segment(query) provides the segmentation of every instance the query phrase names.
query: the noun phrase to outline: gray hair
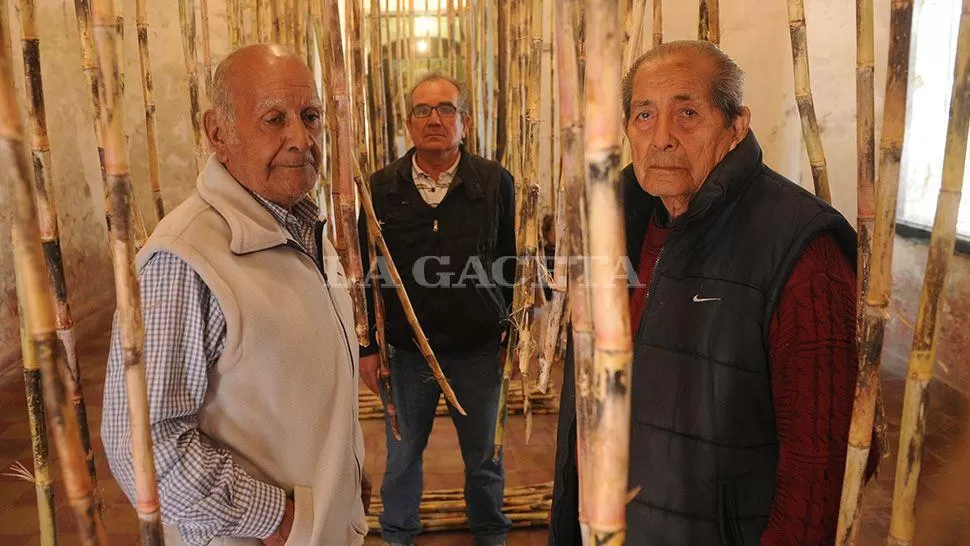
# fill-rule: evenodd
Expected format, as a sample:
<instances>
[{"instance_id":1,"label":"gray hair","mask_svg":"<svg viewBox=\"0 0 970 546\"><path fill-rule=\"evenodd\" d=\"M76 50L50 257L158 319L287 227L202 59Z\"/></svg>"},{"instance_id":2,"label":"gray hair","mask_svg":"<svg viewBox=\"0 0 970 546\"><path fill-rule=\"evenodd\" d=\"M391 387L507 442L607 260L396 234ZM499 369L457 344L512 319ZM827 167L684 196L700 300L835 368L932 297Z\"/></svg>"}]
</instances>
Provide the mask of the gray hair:
<instances>
[{"instance_id":1,"label":"gray hair","mask_svg":"<svg viewBox=\"0 0 970 546\"><path fill-rule=\"evenodd\" d=\"M444 74L437 72L433 72L426 75L413 85L408 93L408 109L410 117L410 111L413 107L413 97L414 93L418 87L425 83L433 81L444 81L449 83L455 87L458 91L457 105L455 105L461 113L466 115L469 113L468 108L468 100L466 87L458 81Z\"/></svg>"},{"instance_id":2,"label":"gray hair","mask_svg":"<svg viewBox=\"0 0 970 546\"><path fill-rule=\"evenodd\" d=\"M664 58L675 53L689 51L705 55L715 63L715 74L712 80L711 96L713 104L721 111L727 124L731 124L743 111L743 97L744 73L737 63L718 47L710 42L697 40L685 40L665 43L649 51L637 59L623 78L622 85L622 101L624 120L629 120L632 99L634 79L640 67L647 62Z\"/></svg>"}]
</instances>

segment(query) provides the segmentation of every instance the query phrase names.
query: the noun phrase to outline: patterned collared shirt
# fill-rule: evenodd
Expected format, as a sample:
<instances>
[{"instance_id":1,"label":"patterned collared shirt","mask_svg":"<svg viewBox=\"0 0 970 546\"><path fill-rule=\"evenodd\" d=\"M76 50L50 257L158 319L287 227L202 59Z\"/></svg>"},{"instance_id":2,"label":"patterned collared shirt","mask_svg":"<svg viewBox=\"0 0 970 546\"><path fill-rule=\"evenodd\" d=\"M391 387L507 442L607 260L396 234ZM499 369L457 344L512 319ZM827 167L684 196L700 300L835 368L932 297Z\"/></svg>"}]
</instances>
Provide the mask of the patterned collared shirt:
<instances>
[{"instance_id":1,"label":"patterned collared shirt","mask_svg":"<svg viewBox=\"0 0 970 546\"><path fill-rule=\"evenodd\" d=\"M456 159L453 165L439 175L438 180L435 180L418 166L416 154L412 158L412 173L415 185L424 200L432 207L437 207L445 197L453 182L461 156Z\"/></svg>"},{"instance_id":2,"label":"patterned collared shirt","mask_svg":"<svg viewBox=\"0 0 970 546\"><path fill-rule=\"evenodd\" d=\"M196 428L209 384L208 372L224 351L227 333L226 320L217 300L198 274L185 261L163 250L151 257L139 276L145 332L144 354L153 447L163 521L177 525L184 543L202 546L220 536L265 538L274 533L282 520L286 499L284 489L254 479L232 460L229 451L212 446ZM116 313L106 374L103 405L102 437L111 471L119 485L131 501L135 503L135 483L131 452L131 434L117 318ZM298 244L316 261L317 243L314 236L319 209L308 196L287 209L253 194Z\"/></svg>"}]
</instances>

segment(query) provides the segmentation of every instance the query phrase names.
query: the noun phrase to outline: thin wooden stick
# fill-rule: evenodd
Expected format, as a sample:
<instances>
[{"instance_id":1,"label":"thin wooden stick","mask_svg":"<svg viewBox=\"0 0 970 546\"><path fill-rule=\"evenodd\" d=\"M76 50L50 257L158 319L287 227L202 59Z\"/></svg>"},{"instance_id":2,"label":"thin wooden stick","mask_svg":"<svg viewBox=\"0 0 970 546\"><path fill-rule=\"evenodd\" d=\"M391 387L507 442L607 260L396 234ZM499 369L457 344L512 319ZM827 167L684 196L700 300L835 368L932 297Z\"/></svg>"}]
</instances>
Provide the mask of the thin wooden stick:
<instances>
[{"instance_id":1,"label":"thin wooden stick","mask_svg":"<svg viewBox=\"0 0 970 546\"><path fill-rule=\"evenodd\" d=\"M478 132L481 125L480 117L482 110L477 103L478 90L477 81L477 74L473 72L475 57L474 37L472 33L473 15L473 9L468 0L459 21L461 29L461 57L464 61L465 74L464 78L468 91L469 101L473 122L467 136L467 145L469 150L476 155L481 155Z\"/></svg>"},{"instance_id":2,"label":"thin wooden stick","mask_svg":"<svg viewBox=\"0 0 970 546\"><path fill-rule=\"evenodd\" d=\"M700 0L699 17L699 25L698 36L700 40L704 40L719 45L720 37L719 10L719 0Z\"/></svg>"},{"instance_id":3,"label":"thin wooden stick","mask_svg":"<svg viewBox=\"0 0 970 546\"><path fill-rule=\"evenodd\" d=\"M261 43L269 43L274 41L272 30L272 17L270 0L257 0L257 10L256 17L258 41Z\"/></svg>"},{"instance_id":4,"label":"thin wooden stick","mask_svg":"<svg viewBox=\"0 0 970 546\"><path fill-rule=\"evenodd\" d=\"M450 75L454 78L458 78L458 64L455 46L457 36L455 32L455 7L454 0L447 0L447 24L448 46L447 57Z\"/></svg>"},{"instance_id":5,"label":"thin wooden stick","mask_svg":"<svg viewBox=\"0 0 970 546\"><path fill-rule=\"evenodd\" d=\"M366 214L369 235L373 237L380 252L383 257L403 310L414 333L414 340L428 363L432 373L448 402L462 415L467 415L443 373L424 332L418 321L412 305L404 287L403 281L393 261L392 256L383 237L378 219L369 194L365 191L360 191L359 195L361 199L362 213ZM359 187L363 183L358 175L357 179Z\"/></svg>"},{"instance_id":6,"label":"thin wooden stick","mask_svg":"<svg viewBox=\"0 0 970 546\"><path fill-rule=\"evenodd\" d=\"M626 252L620 177L620 91L622 52L618 33L612 31L619 26L618 5L611 0L587 0L587 53L597 61L586 66L586 112L585 151L589 201L590 251L597 259L591 265L593 329L595 338L592 382L590 386L595 403L576 418L587 422L592 454L587 494L584 499L592 539L595 544L622 545L625 541L630 414L630 376L632 360L632 339L630 329L628 295L625 279L616 275L615 265Z\"/></svg>"},{"instance_id":7,"label":"thin wooden stick","mask_svg":"<svg viewBox=\"0 0 970 546\"><path fill-rule=\"evenodd\" d=\"M662 0L653 0L653 39L652 43L653 47L657 47L663 43L663 15Z\"/></svg>"},{"instance_id":8,"label":"thin wooden stick","mask_svg":"<svg viewBox=\"0 0 970 546\"><path fill-rule=\"evenodd\" d=\"M96 504L99 511L103 509L103 502L97 484L95 457L91 443L84 397L81 382L81 372L76 349L76 336L68 298L68 291L64 271L52 179L51 156L48 136L45 97L41 72L40 43L37 28L34 0L20 0L19 9L24 66L26 103L31 136L31 151L37 211L40 223L40 235L48 272L49 286L55 298L55 321L58 337L64 349L66 367L63 371L68 379L69 395L75 413L85 454L88 474L94 487Z\"/></svg>"},{"instance_id":9,"label":"thin wooden stick","mask_svg":"<svg viewBox=\"0 0 970 546\"><path fill-rule=\"evenodd\" d=\"M314 28L320 44L326 91L328 125L332 138L331 155L334 159L332 166L334 184L333 188L336 237L335 246L344 268L354 306L356 332L361 347L370 345L365 295L362 280L362 268L356 218L354 173L353 166L355 155L350 99L341 35L339 14L336 0L322 0L322 17L321 28Z\"/></svg>"},{"instance_id":10,"label":"thin wooden stick","mask_svg":"<svg viewBox=\"0 0 970 546\"><path fill-rule=\"evenodd\" d=\"M623 63L624 71L628 69L634 60L639 57L640 45L643 39L643 23L645 18L646 8L646 0L637 0L632 12L631 23L630 38L624 51L624 59ZM700 12L703 14L703 4Z\"/></svg>"},{"instance_id":11,"label":"thin wooden stick","mask_svg":"<svg viewBox=\"0 0 970 546\"><path fill-rule=\"evenodd\" d=\"M136 0L136 22L139 50L140 70L146 122L146 130L149 174L156 215L156 220L160 221L165 216L165 209L161 193L156 131L157 127L155 110L154 87L151 69L148 43L147 0Z\"/></svg>"},{"instance_id":12,"label":"thin wooden stick","mask_svg":"<svg viewBox=\"0 0 970 546\"><path fill-rule=\"evenodd\" d=\"M911 545L915 536L915 505L918 481L921 470L926 418L927 389L932 378L936 357L949 266L955 246L956 230L964 178L968 127L970 123L970 0L964 0L959 28L942 181L930 243L926 269L921 294L919 311L908 368L900 433L899 455L897 462L889 545Z\"/></svg>"},{"instance_id":13,"label":"thin wooden stick","mask_svg":"<svg viewBox=\"0 0 970 546\"><path fill-rule=\"evenodd\" d=\"M11 212L11 235L17 280L30 343L26 347L25 365L34 367L27 360L39 364L46 415L54 438L68 502L75 515L80 543L86 546L106 544L102 519L95 500L94 487L86 470L85 453L76 416L67 397L71 387L63 372L67 367L64 349L57 336L55 314L43 253L34 190L29 181L29 172L24 151L24 134L15 96L9 29L6 3L0 3L3 12L0 16L0 165L4 166L3 188L0 197L9 195L11 200L7 207ZM24 370L30 390L36 383L36 374ZM41 503L42 498L37 499L42 513L47 511ZM53 529L51 525L45 533L52 537ZM41 494L46 498L48 493L42 490ZM35 407L32 416L38 416Z\"/></svg>"},{"instance_id":14,"label":"thin wooden stick","mask_svg":"<svg viewBox=\"0 0 970 546\"><path fill-rule=\"evenodd\" d=\"M284 0L270 0L270 31L272 41L276 43L283 43L284 37L284 32L283 23L281 19L283 17L285 8Z\"/></svg>"},{"instance_id":15,"label":"thin wooden stick","mask_svg":"<svg viewBox=\"0 0 970 546\"><path fill-rule=\"evenodd\" d=\"M136 504L143 543L162 544L160 507L153 461L151 433L143 351L144 338L138 281L134 266L134 244L132 226L134 200L130 178L124 132L123 94L119 82L122 45L117 38L113 0L95 0L92 11L98 63L104 87L101 118L105 140L105 163L110 198L108 203L115 226L111 233L111 241L121 346L124 354L125 379L131 428L133 465L135 470Z\"/></svg>"},{"instance_id":16,"label":"thin wooden stick","mask_svg":"<svg viewBox=\"0 0 970 546\"><path fill-rule=\"evenodd\" d=\"M187 74L190 108L189 112L193 135L197 172L202 172L206 158L206 146L201 123L201 111L199 91L198 63L196 49L196 35L195 0L178 0L182 46Z\"/></svg>"},{"instance_id":17,"label":"thin wooden stick","mask_svg":"<svg viewBox=\"0 0 970 546\"><path fill-rule=\"evenodd\" d=\"M494 10L496 14L496 26L497 34L496 39L498 50L497 61L497 80L502 83L495 86L496 109L494 159L501 163L507 163L508 133L508 111L511 57L510 46L510 2L501 2Z\"/></svg>"},{"instance_id":18,"label":"thin wooden stick","mask_svg":"<svg viewBox=\"0 0 970 546\"><path fill-rule=\"evenodd\" d=\"M810 162L816 196L831 204L831 194L829 186L826 162L820 136L811 89L806 24L804 9L804 0L788 0L789 25L792 47L795 84L795 96L800 115L804 138Z\"/></svg>"},{"instance_id":19,"label":"thin wooden stick","mask_svg":"<svg viewBox=\"0 0 970 546\"><path fill-rule=\"evenodd\" d=\"M861 489L869 454L879 386L879 368L892 285L892 261L901 154L904 142L913 0L894 0L892 7L889 65L887 75L879 177L879 182L876 186L876 204L872 237L871 279L863 298L859 333L860 343L859 350L860 360L841 501L836 544L842 546L854 543L861 496Z\"/></svg>"}]
</instances>

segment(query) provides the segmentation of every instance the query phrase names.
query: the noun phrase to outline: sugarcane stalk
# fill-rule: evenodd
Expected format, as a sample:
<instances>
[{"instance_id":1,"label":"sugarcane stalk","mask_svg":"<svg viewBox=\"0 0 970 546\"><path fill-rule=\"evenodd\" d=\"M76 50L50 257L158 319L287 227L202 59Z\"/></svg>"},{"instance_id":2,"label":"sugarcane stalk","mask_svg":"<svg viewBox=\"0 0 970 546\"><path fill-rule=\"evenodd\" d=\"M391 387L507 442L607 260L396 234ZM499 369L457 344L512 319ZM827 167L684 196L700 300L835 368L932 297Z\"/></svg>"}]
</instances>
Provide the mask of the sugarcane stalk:
<instances>
[{"instance_id":1,"label":"sugarcane stalk","mask_svg":"<svg viewBox=\"0 0 970 546\"><path fill-rule=\"evenodd\" d=\"M458 64L455 46L457 37L455 32L456 28L455 23L455 0L447 0L447 8L448 48L447 55L449 70L452 77L458 78Z\"/></svg>"},{"instance_id":2,"label":"sugarcane stalk","mask_svg":"<svg viewBox=\"0 0 970 546\"><path fill-rule=\"evenodd\" d=\"M653 0L653 39L652 43L653 47L657 47L663 43L663 15L662 0Z\"/></svg>"},{"instance_id":3,"label":"sugarcane stalk","mask_svg":"<svg viewBox=\"0 0 970 546\"><path fill-rule=\"evenodd\" d=\"M587 0L587 54L598 61L586 67L586 101L585 154L589 201L590 249L593 259L590 269L594 339L594 355L591 387L594 404L576 418L586 421L591 443L590 479L584 500L591 536L595 544L623 544L625 539L630 418L630 376L632 360L632 340L630 328L628 295L625 279L616 275L615 265L626 254L620 174L621 132L620 92L622 52L618 33L614 31L619 25L618 5L610 0Z\"/></svg>"},{"instance_id":4,"label":"sugarcane stalk","mask_svg":"<svg viewBox=\"0 0 970 546\"><path fill-rule=\"evenodd\" d=\"M869 285L872 248L872 235L875 212L875 162L874 139L874 73L873 4L872 0L856 0L856 51L857 151L857 173L858 195L857 203L858 253L858 308L861 310Z\"/></svg>"},{"instance_id":5,"label":"sugarcane stalk","mask_svg":"<svg viewBox=\"0 0 970 546\"><path fill-rule=\"evenodd\" d=\"M391 374L388 357L385 330L385 316L383 299L380 284L377 280L379 276L379 267L376 249L377 243L374 235L368 230L368 253L371 266L370 276L375 320L375 340L378 345L379 365L378 370L385 410L391 425L392 433L396 440L403 441L397 417L397 411L393 399L392 385L390 380ZM370 193L371 189L368 181L363 191Z\"/></svg>"},{"instance_id":6,"label":"sugarcane stalk","mask_svg":"<svg viewBox=\"0 0 970 546\"><path fill-rule=\"evenodd\" d=\"M274 41L272 31L272 18L270 0L257 0L257 9L256 18L258 41L261 43L269 43Z\"/></svg>"},{"instance_id":7,"label":"sugarcane stalk","mask_svg":"<svg viewBox=\"0 0 970 546\"><path fill-rule=\"evenodd\" d=\"M365 191L360 191L359 195L361 200L362 212L367 215L368 234L373 237L377 245L378 250L383 257L403 310L414 333L414 341L425 358L434 377L448 402L462 415L467 415L443 373L424 332L418 321L412 305L404 287L403 281L394 263L390 252L382 235L380 225L369 194ZM361 177L357 176L358 184L363 184Z\"/></svg>"},{"instance_id":8,"label":"sugarcane stalk","mask_svg":"<svg viewBox=\"0 0 970 546\"><path fill-rule=\"evenodd\" d=\"M508 127L507 129L508 107L511 57L510 46L510 26L509 2L500 2L498 7L494 10L496 18L496 39L498 50L496 72L498 81L504 84L495 86L495 94L496 106L494 159L501 163L506 163Z\"/></svg>"},{"instance_id":9,"label":"sugarcane stalk","mask_svg":"<svg viewBox=\"0 0 970 546\"><path fill-rule=\"evenodd\" d=\"M364 42L362 34L363 30L363 0L350 0L347 5L348 9L346 20L350 61L350 78L354 91L352 98L353 126L352 142L357 145L357 156L362 165L372 166L365 123L368 108L366 103L367 91L365 75Z\"/></svg>"},{"instance_id":10,"label":"sugarcane stalk","mask_svg":"<svg viewBox=\"0 0 970 546\"><path fill-rule=\"evenodd\" d=\"M35 368L29 372L25 367L25 377L28 381L27 390L36 392L36 367L40 368L46 417L54 439L68 503L75 515L80 543L86 546L106 544L102 519L95 500L94 486L86 470L85 453L76 416L68 396L71 390L70 382L63 372L67 369L65 349L57 337L54 305L43 253L34 186L29 181L29 171L24 150L24 134L15 96L10 30L6 20L8 7L2 2L0 20L0 162L5 172L1 197L10 196L10 205L2 207L11 211L11 235L16 275L29 343L25 348L25 366ZM48 510L46 484L39 484L38 506L42 517ZM53 534L53 527L42 522L48 541ZM31 423L31 431L41 435L40 423ZM28 414L38 418L35 406ZM40 401L34 398L33 405Z\"/></svg>"},{"instance_id":11,"label":"sugarcane stalk","mask_svg":"<svg viewBox=\"0 0 970 546\"><path fill-rule=\"evenodd\" d=\"M148 42L147 0L136 0L136 24L138 40L141 79L146 122L146 132L148 160L148 166L151 188L156 215L156 220L159 221L166 215L160 185L160 176L157 146L157 128L155 108L154 87L151 69Z\"/></svg>"},{"instance_id":12,"label":"sugarcane stalk","mask_svg":"<svg viewBox=\"0 0 970 546\"><path fill-rule=\"evenodd\" d=\"M553 271L550 284L553 292L552 299L549 303L550 310L547 316L543 341L543 348L539 359L540 369L536 385L539 392L544 392L548 389L552 367L559 361L558 356L562 354L560 344L561 334L568 304L568 253L569 243L566 219L566 206L567 200L563 192L563 183L566 177L560 176L560 197L555 203L556 207L555 222L556 244Z\"/></svg>"},{"instance_id":13,"label":"sugarcane stalk","mask_svg":"<svg viewBox=\"0 0 970 546\"><path fill-rule=\"evenodd\" d=\"M698 36L700 40L708 41L719 46L720 36L719 13L719 0L700 0L699 15L699 25Z\"/></svg>"},{"instance_id":14,"label":"sugarcane stalk","mask_svg":"<svg viewBox=\"0 0 970 546\"><path fill-rule=\"evenodd\" d=\"M272 41L276 43L282 43L284 38L284 31L282 19L285 8L284 0L270 0L269 5L270 21L270 25L269 29L271 34Z\"/></svg>"},{"instance_id":15,"label":"sugarcane stalk","mask_svg":"<svg viewBox=\"0 0 970 546\"><path fill-rule=\"evenodd\" d=\"M900 432L900 445L894 488L892 515L888 545L912 545L915 535L915 503L925 438L927 391L932 378L936 358L949 266L954 250L965 167L964 162L967 145L967 133L970 122L970 0L964 0L959 27L942 181L931 238L918 315L909 362Z\"/></svg>"},{"instance_id":16,"label":"sugarcane stalk","mask_svg":"<svg viewBox=\"0 0 970 546\"><path fill-rule=\"evenodd\" d=\"M232 51L243 45L242 21L240 9L240 3L246 0L226 0L226 9L229 43Z\"/></svg>"},{"instance_id":17,"label":"sugarcane stalk","mask_svg":"<svg viewBox=\"0 0 970 546\"><path fill-rule=\"evenodd\" d=\"M560 137L563 157L561 171L563 182L562 198L565 202L565 222L568 236L559 242L573 258L568 265L568 296L571 306L569 315L572 333L577 415L587 413L592 402L590 389L593 354L593 330L590 314L589 271L585 256L589 256L588 227L586 215L586 184L585 179L583 98L580 70L578 38L580 1L576 0L557 0L554 14L557 52ZM588 519L583 500L587 493L589 476L586 466L590 463L587 420L577 420L577 438L580 505L580 521L585 523Z\"/></svg>"},{"instance_id":18,"label":"sugarcane stalk","mask_svg":"<svg viewBox=\"0 0 970 546\"><path fill-rule=\"evenodd\" d=\"M362 268L356 218L354 172L353 165L356 153L354 146L350 98L341 35L340 22L336 0L322 0L322 28L315 28L320 44L326 91L328 126L332 140L331 155L334 159L332 166L336 242L335 246L344 268L354 306L356 333L361 347L370 345L365 295L362 280Z\"/></svg>"},{"instance_id":19,"label":"sugarcane stalk","mask_svg":"<svg viewBox=\"0 0 970 546\"><path fill-rule=\"evenodd\" d=\"M205 138L202 132L197 53L196 46L195 0L178 0L179 16L183 51L188 82L190 109L189 113L192 129L197 172L201 172L204 167L206 155Z\"/></svg>"},{"instance_id":20,"label":"sugarcane stalk","mask_svg":"<svg viewBox=\"0 0 970 546\"><path fill-rule=\"evenodd\" d=\"M309 0L294 0L293 30L294 34L293 39L295 49L301 58L307 58L309 52L308 31L307 20L308 22ZM312 66L312 62L307 64Z\"/></svg>"},{"instance_id":21,"label":"sugarcane stalk","mask_svg":"<svg viewBox=\"0 0 970 546\"><path fill-rule=\"evenodd\" d=\"M76 335L70 309L59 235L59 229L52 181L51 154L48 136L45 97L41 72L40 44L36 22L35 0L20 0L18 8L21 30L27 111L30 128L30 139L34 186L42 246L48 271L48 280L55 299L55 323L58 337L64 349L66 367L63 371L68 379L69 395L77 421L85 454L87 470L94 488L96 505L99 511L103 509L103 502L97 484L95 457L91 443L81 379L81 372L76 349Z\"/></svg>"},{"instance_id":22,"label":"sugarcane stalk","mask_svg":"<svg viewBox=\"0 0 970 546\"><path fill-rule=\"evenodd\" d=\"M467 134L467 145L472 154L480 155L478 132L480 126L479 117L481 111L477 103L477 74L473 73L474 61L474 38L472 34L472 18L473 10L470 4L471 0L468 0L459 23L461 30L461 57L464 61L465 72L464 79L467 85L469 101L473 122Z\"/></svg>"},{"instance_id":23,"label":"sugarcane stalk","mask_svg":"<svg viewBox=\"0 0 970 546\"><path fill-rule=\"evenodd\" d=\"M23 371L25 385L28 419L28 426L30 431L34 472L32 479L34 484L38 514L40 544L44 546L56 546L57 540L53 483L50 467L49 441L45 416L41 370L36 360L29 329L31 323L21 302L27 301L22 285L23 272L15 270ZM7 10L4 0L0 0L0 26ZM5 31L4 36L10 36Z\"/></svg>"},{"instance_id":24,"label":"sugarcane stalk","mask_svg":"<svg viewBox=\"0 0 970 546\"><path fill-rule=\"evenodd\" d=\"M110 197L108 202L116 228L111 232L112 259L114 266L115 290L118 303L118 320L129 411L136 496L135 506L138 513L142 542L148 544L162 544L162 534L160 509L152 451L152 443L143 352L144 338L138 279L134 267L135 255L132 225L134 201L125 146L123 96L119 81L122 44L118 41L113 0L96 0L92 8L97 57L103 85L101 108L102 131L105 138L105 164Z\"/></svg>"},{"instance_id":25,"label":"sugarcane stalk","mask_svg":"<svg viewBox=\"0 0 970 546\"><path fill-rule=\"evenodd\" d=\"M804 9L804 0L788 0L789 25L792 46L796 101L800 114L802 129L812 173L816 196L831 204L831 194L829 186L826 162L820 136L811 89L811 80L809 66L806 21Z\"/></svg>"},{"instance_id":26,"label":"sugarcane stalk","mask_svg":"<svg viewBox=\"0 0 970 546\"><path fill-rule=\"evenodd\" d=\"M198 0L198 4L200 13L201 36L205 89L206 96L210 96L212 87L213 65L210 39L209 18L208 0Z\"/></svg>"},{"instance_id":27,"label":"sugarcane stalk","mask_svg":"<svg viewBox=\"0 0 970 546\"><path fill-rule=\"evenodd\" d=\"M370 122L373 129L373 146L369 168L373 172L388 163L386 139L387 135L386 131L387 117L385 96L382 29L380 0L370 0L370 31L371 55L370 61L371 85L371 97Z\"/></svg>"}]
</instances>

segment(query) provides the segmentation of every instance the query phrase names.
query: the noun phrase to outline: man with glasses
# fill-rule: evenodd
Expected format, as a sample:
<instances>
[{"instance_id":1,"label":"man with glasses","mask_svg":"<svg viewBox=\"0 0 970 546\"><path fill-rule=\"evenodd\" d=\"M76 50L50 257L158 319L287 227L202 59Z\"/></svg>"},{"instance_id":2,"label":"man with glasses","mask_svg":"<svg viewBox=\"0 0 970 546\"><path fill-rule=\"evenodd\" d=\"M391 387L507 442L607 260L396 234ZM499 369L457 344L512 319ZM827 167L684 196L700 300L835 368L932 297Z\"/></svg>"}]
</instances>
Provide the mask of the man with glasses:
<instances>
[{"instance_id":1,"label":"man with glasses","mask_svg":"<svg viewBox=\"0 0 970 546\"><path fill-rule=\"evenodd\" d=\"M433 74L421 79L410 92L407 126L415 146L402 157L372 175L371 184L375 209L392 257L398 267L418 319L466 415L448 407L457 432L465 470L465 496L469 525L477 545L490 546L504 544L511 521L502 514L504 475L502 462L491 459L501 378L500 347L508 323L516 256L514 229L514 186L511 174L497 163L469 153L461 144L470 120L463 86L446 76ZM387 462L381 490L384 509L380 519L384 544L410 545L421 529L418 514L423 482L422 458L433 424L440 390L413 339L413 333L392 286L384 284L381 289L386 310L385 328L390 360L392 394L402 439L395 439L387 422ZM377 345L361 348L360 373L365 385L379 394ZM361 214L359 230L365 271L369 270L366 217ZM368 292L372 339L374 331L373 300Z\"/></svg>"}]
</instances>

